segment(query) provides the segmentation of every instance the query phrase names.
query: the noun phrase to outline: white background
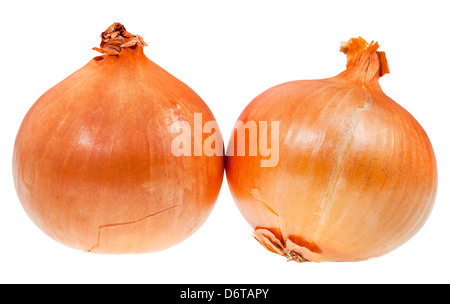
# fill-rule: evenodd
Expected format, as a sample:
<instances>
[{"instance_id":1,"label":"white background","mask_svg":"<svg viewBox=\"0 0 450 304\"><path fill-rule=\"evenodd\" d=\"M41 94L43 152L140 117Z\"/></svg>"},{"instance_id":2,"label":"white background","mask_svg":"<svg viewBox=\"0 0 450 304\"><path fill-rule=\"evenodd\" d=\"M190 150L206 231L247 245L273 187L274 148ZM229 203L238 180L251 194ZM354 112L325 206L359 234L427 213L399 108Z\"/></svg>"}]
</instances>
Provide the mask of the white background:
<instances>
[{"instance_id":1,"label":"white background","mask_svg":"<svg viewBox=\"0 0 450 304\"><path fill-rule=\"evenodd\" d=\"M2 25L0 56L1 121L0 182L2 197L0 204L0 283L450 283L450 256L449 156L450 103L449 96L450 45L447 1L245 1L241 0L215 1L211 0L169 1L1 1L0 18ZM99 45L101 32L115 21L123 23L131 33L142 35L149 46L144 49L147 56L195 90L207 103L215 115L226 143L238 116L251 99L271 86L291 80L332 77L345 69L346 59L339 51L340 42L358 36L379 42L381 50L386 52L391 72L379 80L384 92L412 113L428 133L437 157L439 172L439 189L434 209L426 224L410 241L387 255L363 262L343 263L288 263L284 258L266 251L251 236L252 230L240 214L234 203L225 180L216 206L205 224L190 239L162 252L137 255L102 255L86 253L68 248L47 237L31 222L23 210L14 189L11 164L14 139L24 115L41 94L98 55L92 48Z\"/></svg>"}]
</instances>

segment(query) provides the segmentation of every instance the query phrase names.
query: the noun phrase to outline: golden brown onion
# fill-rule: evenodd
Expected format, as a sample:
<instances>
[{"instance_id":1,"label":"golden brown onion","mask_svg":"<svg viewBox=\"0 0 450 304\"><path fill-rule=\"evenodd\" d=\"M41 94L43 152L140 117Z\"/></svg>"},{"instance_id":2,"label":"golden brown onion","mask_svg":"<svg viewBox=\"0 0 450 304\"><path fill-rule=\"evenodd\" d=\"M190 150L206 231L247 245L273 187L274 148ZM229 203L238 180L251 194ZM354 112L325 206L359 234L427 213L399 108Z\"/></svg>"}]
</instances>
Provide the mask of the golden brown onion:
<instances>
[{"instance_id":1,"label":"golden brown onion","mask_svg":"<svg viewBox=\"0 0 450 304\"><path fill-rule=\"evenodd\" d=\"M17 135L14 151L13 167L15 184L19 198L25 210L36 225L52 238L70 247L97 253L136 253L162 250L182 241L198 229L209 215L217 198L223 180L224 160L223 155L178 157L171 152L172 142L178 135L173 126L176 122L194 126L194 114L200 114L204 122L215 120L209 108L194 91L150 60L143 53L144 42L140 36L129 34L121 24L115 23L102 33L102 42L99 48L93 48L105 54L96 58L44 94L31 108L24 119ZM220 132L217 127L215 131L216 138L221 139ZM202 134L202 141L209 134Z\"/></svg>"},{"instance_id":2,"label":"golden brown onion","mask_svg":"<svg viewBox=\"0 0 450 304\"><path fill-rule=\"evenodd\" d=\"M361 38L355 38L341 45L341 51L347 54L347 70L335 77L318 80L293 81L273 87L256 97L245 109L239 118L228 147L226 166L227 179L233 196L240 211L254 229L254 236L266 249L297 261L357 261L386 254L412 237L424 224L433 206L437 185L437 169L433 149L425 132L411 114L384 94L378 82L379 77L389 72L384 52L378 52L378 43L368 43ZM259 132L257 144L251 141L251 121L257 122L279 122L279 132ZM265 147L272 142L272 155L249 156L252 144ZM242 149L245 144L245 156L238 156L238 148ZM236 134L247 130L248 135L244 139ZM261 165L270 158L275 161L273 165Z\"/></svg>"}]
</instances>

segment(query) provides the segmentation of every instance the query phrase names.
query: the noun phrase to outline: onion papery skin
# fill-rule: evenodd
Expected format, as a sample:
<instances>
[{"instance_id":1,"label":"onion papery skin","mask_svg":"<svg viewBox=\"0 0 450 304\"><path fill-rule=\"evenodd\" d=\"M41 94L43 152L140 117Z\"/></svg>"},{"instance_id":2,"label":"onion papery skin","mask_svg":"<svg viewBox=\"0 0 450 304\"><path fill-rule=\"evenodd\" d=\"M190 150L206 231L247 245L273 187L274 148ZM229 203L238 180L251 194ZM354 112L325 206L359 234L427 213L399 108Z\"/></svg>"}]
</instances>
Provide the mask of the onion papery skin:
<instances>
[{"instance_id":1,"label":"onion papery skin","mask_svg":"<svg viewBox=\"0 0 450 304\"><path fill-rule=\"evenodd\" d=\"M27 214L37 226L52 238L72 248L95 253L141 253L163 250L181 242L195 232L207 219L217 199L223 179L224 169L224 155L177 157L171 153L171 141L178 135L171 130L172 123L179 121L194 125L194 113L202 113L203 122L216 120L204 102L192 89L144 56L142 37L127 33L122 25L116 23L102 34L102 48L94 48L105 54L91 60L83 67L49 90L35 102L24 118L15 141L13 160L13 176L18 196ZM110 41L120 38L121 47ZM210 134L203 134L203 140ZM215 135L220 136L218 128Z\"/></svg>"},{"instance_id":2,"label":"onion papery skin","mask_svg":"<svg viewBox=\"0 0 450 304\"><path fill-rule=\"evenodd\" d=\"M254 237L267 249L291 260L320 262L331 261L359 261L381 256L395 249L412 237L424 224L430 213L435 200L437 188L437 166L432 146L424 130L414 117L398 104L384 94L378 83L378 78L389 71L384 53L377 51L378 43L369 44L361 38L353 38L341 48L348 58L347 70L334 77L317 80L299 80L278 85L269 89L258 96L244 109L238 120L244 123L251 121L279 121L279 160L277 165L272 167L261 167L261 160L268 158L259 153L255 156L248 155L249 135L242 143L237 142L237 124L228 146L226 168L227 181L233 197L241 213L254 230ZM245 143L246 156L238 156L235 147ZM269 136L259 133L258 146L262 136ZM272 142L266 137L264 142Z\"/></svg>"}]
</instances>

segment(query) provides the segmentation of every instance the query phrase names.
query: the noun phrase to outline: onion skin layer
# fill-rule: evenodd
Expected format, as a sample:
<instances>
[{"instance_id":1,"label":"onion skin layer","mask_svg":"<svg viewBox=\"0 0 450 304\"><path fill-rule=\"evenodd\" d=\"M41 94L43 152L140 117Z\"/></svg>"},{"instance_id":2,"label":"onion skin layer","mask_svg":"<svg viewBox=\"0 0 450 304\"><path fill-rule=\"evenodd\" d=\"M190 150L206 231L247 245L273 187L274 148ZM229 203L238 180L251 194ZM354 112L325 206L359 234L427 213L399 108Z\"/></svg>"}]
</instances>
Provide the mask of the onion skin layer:
<instances>
[{"instance_id":1,"label":"onion skin layer","mask_svg":"<svg viewBox=\"0 0 450 304\"><path fill-rule=\"evenodd\" d=\"M347 70L335 77L318 80L293 81L273 87L256 97L243 111L238 120L245 123L249 121L279 121L279 161L276 167L261 167L262 156L236 156L235 151L227 151L226 171L228 184L238 208L255 232L254 236L267 250L286 256L289 260L322 262L327 261L358 261L380 256L393 250L409 239L422 227L431 211L435 199L437 186L437 166L432 146L423 128L408 112L383 93L377 79L389 70L383 52L376 52L378 44L366 45L364 40L358 38L350 41ZM245 137L245 146L249 146L249 136ZM239 143L232 136L229 146L233 140L236 147ZM355 43L362 44L364 49L359 49Z\"/></svg>"},{"instance_id":2,"label":"onion skin layer","mask_svg":"<svg viewBox=\"0 0 450 304\"><path fill-rule=\"evenodd\" d=\"M221 187L224 171L224 156L175 157L171 152L171 142L178 134L171 133L171 125L177 121L184 121L194 125L194 113L201 113L204 121L215 121L213 114L202 100L194 91L146 57L141 44L132 41L125 36L123 44L127 42L132 47L123 47L115 54L103 43L104 56L94 58L86 65L52 88L36 101L25 117L18 132L14 148L13 165L14 181L19 198L26 212L36 225L52 238L70 247L96 253L138 253L162 250L181 242L197 230L205 221L213 208ZM204 141L208 134L203 134Z\"/></svg>"}]
</instances>

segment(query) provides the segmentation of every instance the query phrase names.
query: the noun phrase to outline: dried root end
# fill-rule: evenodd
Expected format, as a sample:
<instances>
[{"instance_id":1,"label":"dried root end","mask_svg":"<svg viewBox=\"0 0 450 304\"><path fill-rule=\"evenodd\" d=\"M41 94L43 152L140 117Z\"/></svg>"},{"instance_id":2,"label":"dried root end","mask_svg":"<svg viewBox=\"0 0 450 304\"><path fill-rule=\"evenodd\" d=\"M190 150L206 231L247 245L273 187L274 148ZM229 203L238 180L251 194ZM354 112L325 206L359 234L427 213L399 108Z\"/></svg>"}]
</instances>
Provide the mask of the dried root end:
<instances>
[{"instance_id":1,"label":"dried root end","mask_svg":"<svg viewBox=\"0 0 450 304\"><path fill-rule=\"evenodd\" d=\"M99 48L95 47L93 49L103 54L110 55L116 55L116 56L122 52L122 48L130 48L143 47L147 45L141 36L132 34L128 32L122 24L116 22L107 28L101 35L102 41Z\"/></svg>"},{"instance_id":2,"label":"dried root end","mask_svg":"<svg viewBox=\"0 0 450 304\"><path fill-rule=\"evenodd\" d=\"M293 261L301 263L304 262L320 262L321 255L312 251L305 247L300 246L291 241L289 238L283 243L268 229L259 228L254 230L254 238L264 247L268 250L272 252L280 255L286 257L287 261Z\"/></svg>"},{"instance_id":3,"label":"dried root end","mask_svg":"<svg viewBox=\"0 0 450 304\"><path fill-rule=\"evenodd\" d=\"M310 262L307 260L299 254L292 250L291 251L287 250L284 253L284 255L287 259L288 262L293 261L301 263L304 262Z\"/></svg>"}]
</instances>

